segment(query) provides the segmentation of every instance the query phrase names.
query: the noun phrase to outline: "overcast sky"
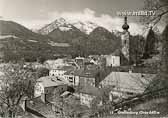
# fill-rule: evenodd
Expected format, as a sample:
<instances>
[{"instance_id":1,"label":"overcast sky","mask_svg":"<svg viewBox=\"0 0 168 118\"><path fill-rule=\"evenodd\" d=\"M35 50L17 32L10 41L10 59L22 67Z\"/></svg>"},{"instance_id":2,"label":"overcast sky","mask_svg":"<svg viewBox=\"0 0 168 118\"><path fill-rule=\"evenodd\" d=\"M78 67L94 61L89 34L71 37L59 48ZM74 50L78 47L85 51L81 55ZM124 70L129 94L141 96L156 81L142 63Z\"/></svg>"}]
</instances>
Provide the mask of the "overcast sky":
<instances>
[{"instance_id":1,"label":"overcast sky","mask_svg":"<svg viewBox=\"0 0 168 118\"><path fill-rule=\"evenodd\" d=\"M12 20L21 24L31 29L37 29L45 24L47 24L59 17L63 17L68 19L79 20L92 20L97 23L106 27L114 27L114 29L120 29L121 31L121 26L123 23L123 17L120 17L116 15L117 10L118 11L131 10L131 11L136 10L142 10L142 8L144 4L143 0L0 0L0 16L2 16L4 20L5 19ZM140 32L140 27L138 19L140 17L135 17L130 17L129 16L128 21L131 27L130 26L130 31L131 33L135 33Z\"/></svg>"}]
</instances>

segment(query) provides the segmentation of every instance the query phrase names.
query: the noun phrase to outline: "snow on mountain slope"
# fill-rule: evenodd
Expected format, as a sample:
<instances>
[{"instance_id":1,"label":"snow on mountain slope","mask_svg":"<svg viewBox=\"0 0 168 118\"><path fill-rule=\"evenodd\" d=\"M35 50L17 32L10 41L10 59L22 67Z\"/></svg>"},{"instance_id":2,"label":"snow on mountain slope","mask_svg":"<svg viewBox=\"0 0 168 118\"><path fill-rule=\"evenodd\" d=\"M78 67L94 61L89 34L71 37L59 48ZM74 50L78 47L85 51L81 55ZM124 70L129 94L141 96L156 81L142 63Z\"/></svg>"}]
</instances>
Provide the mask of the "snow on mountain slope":
<instances>
[{"instance_id":1,"label":"snow on mountain slope","mask_svg":"<svg viewBox=\"0 0 168 118\"><path fill-rule=\"evenodd\" d=\"M75 27L80 30L80 31L85 33L88 34L93 31L97 26L98 28L98 25L90 21L80 22L82 21L75 21L67 20L63 18L59 18L57 19L53 22L45 26L38 31L39 33L43 34L47 34L51 32L56 29L58 29L62 31L68 31L72 29L74 28L72 27Z\"/></svg>"},{"instance_id":2,"label":"snow on mountain slope","mask_svg":"<svg viewBox=\"0 0 168 118\"><path fill-rule=\"evenodd\" d=\"M63 18L58 18L60 19L57 19L53 22L45 26L38 31L39 33L43 34L47 34L51 32L56 29L60 29L62 31L67 31L71 29L72 29L72 25L69 23Z\"/></svg>"},{"instance_id":3,"label":"snow on mountain slope","mask_svg":"<svg viewBox=\"0 0 168 118\"><path fill-rule=\"evenodd\" d=\"M92 32L96 27L97 29L98 25L89 21L81 22L82 21L78 21L71 24L73 25L79 29L81 31L87 34L91 34L89 33Z\"/></svg>"}]
</instances>

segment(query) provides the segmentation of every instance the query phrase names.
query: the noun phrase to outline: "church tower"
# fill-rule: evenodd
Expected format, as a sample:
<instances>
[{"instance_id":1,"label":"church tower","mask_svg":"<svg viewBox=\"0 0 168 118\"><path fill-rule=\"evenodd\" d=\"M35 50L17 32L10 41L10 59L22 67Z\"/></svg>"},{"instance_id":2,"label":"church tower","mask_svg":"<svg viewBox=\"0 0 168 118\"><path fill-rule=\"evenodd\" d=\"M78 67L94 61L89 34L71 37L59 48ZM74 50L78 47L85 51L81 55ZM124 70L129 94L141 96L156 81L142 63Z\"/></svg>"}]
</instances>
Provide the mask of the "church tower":
<instances>
[{"instance_id":1,"label":"church tower","mask_svg":"<svg viewBox=\"0 0 168 118\"><path fill-rule=\"evenodd\" d=\"M129 48L130 47L129 45L130 41L129 40L130 36L129 38L130 34L128 30L129 29L129 25L127 23L127 17L124 18L124 23L122 27L123 29L124 30L122 36L121 34L122 45L121 50L124 56L128 61L129 63L130 59Z\"/></svg>"}]
</instances>

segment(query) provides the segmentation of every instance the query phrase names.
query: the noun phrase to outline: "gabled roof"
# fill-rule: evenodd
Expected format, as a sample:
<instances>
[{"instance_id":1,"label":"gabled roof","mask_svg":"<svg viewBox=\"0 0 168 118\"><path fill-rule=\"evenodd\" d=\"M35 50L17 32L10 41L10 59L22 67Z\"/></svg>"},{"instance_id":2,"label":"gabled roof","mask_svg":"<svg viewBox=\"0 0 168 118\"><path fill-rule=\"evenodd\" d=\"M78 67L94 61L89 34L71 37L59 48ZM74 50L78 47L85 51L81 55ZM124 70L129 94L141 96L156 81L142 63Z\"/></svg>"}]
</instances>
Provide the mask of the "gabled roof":
<instances>
[{"instance_id":1,"label":"gabled roof","mask_svg":"<svg viewBox=\"0 0 168 118\"><path fill-rule=\"evenodd\" d=\"M112 72L107 76L106 77L102 82L101 80L100 84L107 82L105 83L108 84L113 84L113 86L117 87L122 91L129 92L138 93L142 93L145 89L146 85L149 84L149 83L152 79L153 78L157 75L153 74L145 74L137 73L121 72Z\"/></svg>"}]
</instances>

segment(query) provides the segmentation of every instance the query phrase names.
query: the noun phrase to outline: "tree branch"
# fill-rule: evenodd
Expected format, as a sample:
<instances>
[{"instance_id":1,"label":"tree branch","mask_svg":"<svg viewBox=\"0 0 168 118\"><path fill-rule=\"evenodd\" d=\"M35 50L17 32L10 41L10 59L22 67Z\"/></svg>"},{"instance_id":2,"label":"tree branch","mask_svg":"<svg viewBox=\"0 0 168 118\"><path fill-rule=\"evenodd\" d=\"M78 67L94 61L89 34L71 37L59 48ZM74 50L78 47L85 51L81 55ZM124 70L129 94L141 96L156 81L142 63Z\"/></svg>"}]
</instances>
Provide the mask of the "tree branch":
<instances>
[{"instance_id":1,"label":"tree branch","mask_svg":"<svg viewBox=\"0 0 168 118\"><path fill-rule=\"evenodd\" d=\"M21 94L18 99L16 103L13 105L18 105L20 101L23 96L23 94Z\"/></svg>"},{"instance_id":2,"label":"tree branch","mask_svg":"<svg viewBox=\"0 0 168 118\"><path fill-rule=\"evenodd\" d=\"M7 105L9 105L6 101L6 99L1 96L0 97L3 101L1 102L4 103Z\"/></svg>"},{"instance_id":3,"label":"tree branch","mask_svg":"<svg viewBox=\"0 0 168 118\"><path fill-rule=\"evenodd\" d=\"M153 21L155 26L161 19L164 15L168 13L168 10L167 10L163 12L158 15L156 16L158 17L155 17L148 22L148 25L151 21L152 23Z\"/></svg>"}]
</instances>

